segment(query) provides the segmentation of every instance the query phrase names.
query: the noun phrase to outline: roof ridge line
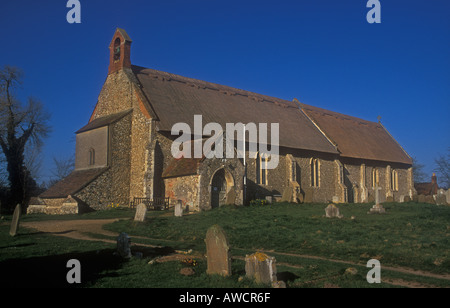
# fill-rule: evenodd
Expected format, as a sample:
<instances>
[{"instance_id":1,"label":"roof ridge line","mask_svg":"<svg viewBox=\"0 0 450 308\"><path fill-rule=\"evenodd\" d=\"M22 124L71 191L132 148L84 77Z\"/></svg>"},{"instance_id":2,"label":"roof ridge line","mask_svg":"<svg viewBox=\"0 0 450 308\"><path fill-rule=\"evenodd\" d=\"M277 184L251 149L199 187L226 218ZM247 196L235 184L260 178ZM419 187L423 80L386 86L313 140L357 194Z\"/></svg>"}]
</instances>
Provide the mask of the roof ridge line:
<instances>
[{"instance_id":1,"label":"roof ridge line","mask_svg":"<svg viewBox=\"0 0 450 308\"><path fill-rule=\"evenodd\" d=\"M144 74L158 78L158 74L165 74L168 78L163 80L180 82L189 86L196 86L200 89L209 89L214 91L218 91L226 95L240 95L254 100L260 102L266 102L274 104L281 107L288 108L292 108L297 109L297 107L290 105L291 102L287 100L270 96L263 94L241 89L235 87L213 83L199 79L192 78L179 75L158 70L147 68L139 66L133 65L134 67L142 69L139 73L143 70L149 70L156 73L155 74L147 73L142 73ZM233 91L226 91L231 90Z\"/></svg>"}]
</instances>

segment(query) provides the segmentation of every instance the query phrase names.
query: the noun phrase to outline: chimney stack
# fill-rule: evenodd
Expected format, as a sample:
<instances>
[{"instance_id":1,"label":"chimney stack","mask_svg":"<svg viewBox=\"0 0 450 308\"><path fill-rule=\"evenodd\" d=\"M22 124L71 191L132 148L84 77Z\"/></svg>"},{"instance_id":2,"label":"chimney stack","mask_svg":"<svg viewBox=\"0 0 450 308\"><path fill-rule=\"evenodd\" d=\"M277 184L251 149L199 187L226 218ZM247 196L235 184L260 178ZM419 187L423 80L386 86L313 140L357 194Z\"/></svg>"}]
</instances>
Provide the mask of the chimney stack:
<instances>
[{"instance_id":1,"label":"chimney stack","mask_svg":"<svg viewBox=\"0 0 450 308\"><path fill-rule=\"evenodd\" d=\"M431 179L431 183L436 184L437 184L437 177L435 173L434 172Z\"/></svg>"}]
</instances>

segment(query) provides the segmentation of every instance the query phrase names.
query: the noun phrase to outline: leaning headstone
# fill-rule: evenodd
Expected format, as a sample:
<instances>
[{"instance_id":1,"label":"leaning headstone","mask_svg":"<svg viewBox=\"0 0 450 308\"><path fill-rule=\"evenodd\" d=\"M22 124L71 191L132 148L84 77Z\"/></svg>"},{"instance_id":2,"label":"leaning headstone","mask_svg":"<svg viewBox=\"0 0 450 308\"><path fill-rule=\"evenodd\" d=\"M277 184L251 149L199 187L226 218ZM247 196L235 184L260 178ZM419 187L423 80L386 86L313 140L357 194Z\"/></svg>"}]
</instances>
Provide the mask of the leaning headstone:
<instances>
[{"instance_id":1,"label":"leaning headstone","mask_svg":"<svg viewBox=\"0 0 450 308\"><path fill-rule=\"evenodd\" d=\"M245 258L245 266L246 276L252 279L257 283L271 284L277 280L276 259L265 254L260 252L257 252L249 256L248 254Z\"/></svg>"},{"instance_id":2,"label":"leaning headstone","mask_svg":"<svg viewBox=\"0 0 450 308\"><path fill-rule=\"evenodd\" d=\"M117 252L120 257L125 258L131 258L131 240L127 233L121 232L117 239Z\"/></svg>"},{"instance_id":3,"label":"leaning headstone","mask_svg":"<svg viewBox=\"0 0 450 308\"><path fill-rule=\"evenodd\" d=\"M281 202L292 202L292 198L293 192L291 187L286 187L283 192Z\"/></svg>"},{"instance_id":4,"label":"leaning headstone","mask_svg":"<svg viewBox=\"0 0 450 308\"><path fill-rule=\"evenodd\" d=\"M332 204L329 204L325 209L326 217L331 218L337 217L338 218L343 218L343 215L340 214L339 209L336 205Z\"/></svg>"},{"instance_id":5,"label":"leaning headstone","mask_svg":"<svg viewBox=\"0 0 450 308\"><path fill-rule=\"evenodd\" d=\"M207 232L205 241L206 245L207 261L207 274L218 274L223 276L227 276L231 275L231 260L230 249L228 241L226 234L222 228L218 225L214 225L209 228Z\"/></svg>"},{"instance_id":6,"label":"leaning headstone","mask_svg":"<svg viewBox=\"0 0 450 308\"><path fill-rule=\"evenodd\" d=\"M18 203L14 211L12 220L10 228L10 235L14 237L15 236L17 235L21 214L21 205L19 204Z\"/></svg>"},{"instance_id":7,"label":"leaning headstone","mask_svg":"<svg viewBox=\"0 0 450 308\"><path fill-rule=\"evenodd\" d=\"M229 205L233 205L235 204L236 196L236 192L233 186L227 194L226 199L226 204Z\"/></svg>"},{"instance_id":8,"label":"leaning headstone","mask_svg":"<svg viewBox=\"0 0 450 308\"><path fill-rule=\"evenodd\" d=\"M182 200L178 200L178 201L175 206L174 216L175 215L177 217L182 217L183 215Z\"/></svg>"},{"instance_id":9,"label":"leaning headstone","mask_svg":"<svg viewBox=\"0 0 450 308\"><path fill-rule=\"evenodd\" d=\"M134 221L144 222L147 214L147 207L145 204L141 203L136 207L136 211Z\"/></svg>"}]
</instances>

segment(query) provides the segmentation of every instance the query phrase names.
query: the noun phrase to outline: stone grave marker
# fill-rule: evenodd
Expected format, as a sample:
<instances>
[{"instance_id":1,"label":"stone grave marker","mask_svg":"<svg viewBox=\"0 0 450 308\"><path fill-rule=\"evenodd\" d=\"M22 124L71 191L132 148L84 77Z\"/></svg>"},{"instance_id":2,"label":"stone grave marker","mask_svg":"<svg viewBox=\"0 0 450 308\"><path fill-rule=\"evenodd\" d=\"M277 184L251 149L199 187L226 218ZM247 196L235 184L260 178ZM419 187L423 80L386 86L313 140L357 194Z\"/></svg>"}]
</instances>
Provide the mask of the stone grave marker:
<instances>
[{"instance_id":1,"label":"stone grave marker","mask_svg":"<svg viewBox=\"0 0 450 308\"><path fill-rule=\"evenodd\" d=\"M368 214L374 214L379 213L377 214L382 214L386 213L386 211L382 205L380 204L376 204L369 210Z\"/></svg>"},{"instance_id":2,"label":"stone grave marker","mask_svg":"<svg viewBox=\"0 0 450 308\"><path fill-rule=\"evenodd\" d=\"M183 215L183 213L182 200L178 200L176 204L175 203L175 208L174 215L177 217L182 217Z\"/></svg>"},{"instance_id":3,"label":"stone grave marker","mask_svg":"<svg viewBox=\"0 0 450 308\"><path fill-rule=\"evenodd\" d=\"M418 198L417 202L421 203L425 203L426 202L426 198L425 195L421 194L417 196L419 197Z\"/></svg>"},{"instance_id":4,"label":"stone grave marker","mask_svg":"<svg viewBox=\"0 0 450 308\"><path fill-rule=\"evenodd\" d=\"M381 187L380 187L377 185L375 189L375 205L379 205L380 203L380 193Z\"/></svg>"},{"instance_id":5,"label":"stone grave marker","mask_svg":"<svg viewBox=\"0 0 450 308\"><path fill-rule=\"evenodd\" d=\"M435 200L432 195L426 195L425 198L425 203L434 204L436 204Z\"/></svg>"},{"instance_id":6,"label":"stone grave marker","mask_svg":"<svg viewBox=\"0 0 450 308\"><path fill-rule=\"evenodd\" d=\"M435 199L436 205L447 205L447 202L446 195L441 193L438 193L436 196L436 201Z\"/></svg>"},{"instance_id":7,"label":"stone grave marker","mask_svg":"<svg viewBox=\"0 0 450 308\"><path fill-rule=\"evenodd\" d=\"M227 276L231 275L231 260L230 249L227 237L225 232L219 225L214 225L208 229L205 240L207 253L207 274L218 274L223 276Z\"/></svg>"},{"instance_id":8,"label":"stone grave marker","mask_svg":"<svg viewBox=\"0 0 450 308\"><path fill-rule=\"evenodd\" d=\"M336 217L339 218L343 218L343 215L340 214L339 209L336 205L332 204L329 204L325 209L325 213L327 218L332 218Z\"/></svg>"},{"instance_id":9,"label":"stone grave marker","mask_svg":"<svg viewBox=\"0 0 450 308\"><path fill-rule=\"evenodd\" d=\"M292 187L286 187L283 192L281 202L292 202L292 198L293 194Z\"/></svg>"},{"instance_id":10,"label":"stone grave marker","mask_svg":"<svg viewBox=\"0 0 450 308\"><path fill-rule=\"evenodd\" d=\"M305 192L304 198L304 202L306 203L310 203L313 202L314 198L314 189L312 188L307 188L303 191ZM338 198L338 201L334 201L334 202L338 202L339 200Z\"/></svg>"},{"instance_id":11,"label":"stone grave marker","mask_svg":"<svg viewBox=\"0 0 450 308\"><path fill-rule=\"evenodd\" d=\"M384 208L380 203L380 199L379 192L381 189L381 187L377 186L375 189L375 205L369 210L368 214L372 214L377 213L382 214L386 213L385 209Z\"/></svg>"},{"instance_id":12,"label":"stone grave marker","mask_svg":"<svg viewBox=\"0 0 450 308\"><path fill-rule=\"evenodd\" d=\"M246 276L252 279L255 279L255 282L258 283L271 284L277 281L276 259L265 254L260 252L257 252L251 255L247 255L245 258L245 266Z\"/></svg>"},{"instance_id":13,"label":"stone grave marker","mask_svg":"<svg viewBox=\"0 0 450 308\"><path fill-rule=\"evenodd\" d=\"M129 236L125 232L121 232L117 239L117 252L120 257L125 258L131 258L131 240Z\"/></svg>"},{"instance_id":14,"label":"stone grave marker","mask_svg":"<svg viewBox=\"0 0 450 308\"><path fill-rule=\"evenodd\" d=\"M449 205L450 203L450 188L445 192L446 198L446 200Z\"/></svg>"},{"instance_id":15,"label":"stone grave marker","mask_svg":"<svg viewBox=\"0 0 450 308\"><path fill-rule=\"evenodd\" d=\"M15 236L17 235L19 225L21 214L21 205L19 204L18 203L14 211L12 220L10 228L10 235L14 237Z\"/></svg>"},{"instance_id":16,"label":"stone grave marker","mask_svg":"<svg viewBox=\"0 0 450 308\"><path fill-rule=\"evenodd\" d=\"M227 194L226 199L226 204L229 205L233 205L235 204L236 196L236 192L233 186Z\"/></svg>"},{"instance_id":17,"label":"stone grave marker","mask_svg":"<svg viewBox=\"0 0 450 308\"><path fill-rule=\"evenodd\" d=\"M145 204L141 203L136 207L136 211L134 219L134 221L144 222L147 214L147 207Z\"/></svg>"}]
</instances>

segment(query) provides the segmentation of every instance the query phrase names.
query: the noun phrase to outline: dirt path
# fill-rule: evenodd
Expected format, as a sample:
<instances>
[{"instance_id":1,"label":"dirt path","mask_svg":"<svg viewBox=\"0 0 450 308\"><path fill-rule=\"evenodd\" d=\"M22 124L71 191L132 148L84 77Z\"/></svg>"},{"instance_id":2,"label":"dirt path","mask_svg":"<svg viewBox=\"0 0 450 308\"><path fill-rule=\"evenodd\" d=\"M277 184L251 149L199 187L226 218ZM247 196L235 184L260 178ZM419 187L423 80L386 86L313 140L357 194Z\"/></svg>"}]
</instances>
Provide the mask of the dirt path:
<instances>
[{"instance_id":1,"label":"dirt path","mask_svg":"<svg viewBox=\"0 0 450 308\"><path fill-rule=\"evenodd\" d=\"M48 233L57 236L63 236L75 239L97 241L101 241L111 243L117 242L113 240L95 238L90 236L89 233L110 236L118 236L118 234L113 232L107 231L103 229L104 225L118 221L120 219L99 219L97 220L57 220L29 222L24 222L20 224L22 227L34 229L40 232Z\"/></svg>"},{"instance_id":2,"label":"dirt path","mask_svg":"<svg viewBox=\"0 0 450 308\"><path fill-rule=\"evenodd\" d=\"M22 227L34 229L40 232L48 233L57 236L63 236L75 239L95 241L101 241L109 243L116 243L116 240L103 239L91 236L89 234L95 234L113 237L117 237L118 233L108 231L103 229L104 225L118 221L120 219L98 219L96 220L65 220L47 221L25 222L21 223ZM441 275L428 272L420 271L408 268L383 266L383 268L390 271L394 271L409 274L446 280L450 280L450 275L448 274ZM363 265L348 261L337 260L316 256L277 252L273 251L267 251L268 254L272 253L280 255L285 255L297 257L321 260L337 263L352 265ZM392 280L385 280L384 282L396 285L411 287L431 287L416 283L390 279ZM133 243L134 245L150 247L159 247L151 245ZM132 237L146 239L145 237L132 236ZM235 257L236 259L240 259L242 257Z\"/></svg>"},{"instance_id":3,"label":"dirt path","mask_svg":"<svg viewBox=\"0 0 450 308\"><path fill-rule=\"evenodd\" d=\"M450 274L436 274L402 267L398 267L382 266L382 268L386 270L393 271L420 276L441 279L450 280ZM307 255L294 254L290 253L282 253L273 251L273 253L281 255L291 256L298 257L328 261L336 263L339 263L351 265L364 266L364 264L347 261L332 259L330 259L323 257Z\"/></svg>"}]
</instances>

